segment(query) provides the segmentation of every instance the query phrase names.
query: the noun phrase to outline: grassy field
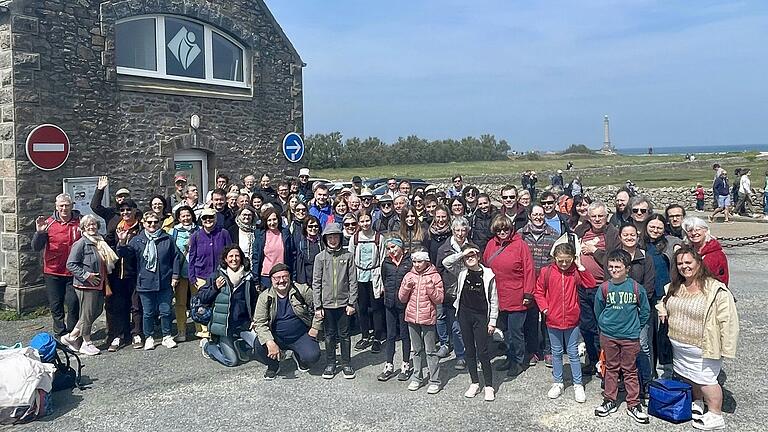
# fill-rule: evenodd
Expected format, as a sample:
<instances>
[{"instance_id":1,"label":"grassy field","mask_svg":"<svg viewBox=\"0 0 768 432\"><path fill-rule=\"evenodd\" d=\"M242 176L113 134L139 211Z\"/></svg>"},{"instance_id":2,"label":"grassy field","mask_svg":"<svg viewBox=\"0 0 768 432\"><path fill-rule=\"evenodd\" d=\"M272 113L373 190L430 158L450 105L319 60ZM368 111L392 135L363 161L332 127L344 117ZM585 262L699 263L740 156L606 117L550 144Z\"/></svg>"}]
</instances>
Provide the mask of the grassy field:
<instances>
[{"instance_id":1,"label":"grassy field","mask_svg":"<svg viewBox=\"0 0 768 432\"><path fill-rule=\"evenodd\" d=\"M693 164L672 169L657 164L672 162L682 162L682 155L639 156L571 155L544 156L539 160L512 159L503 161L450 163L442 164L423 164L316 170L312 171L313 176L331 179L350 179L355 175L367 178L395 176L396 177L413 177L427 179L444 179L458 173L468 177L488 175L499 176L509 176L516 185L523 170L531 169L541 173L551 173L559 169L564 169L569 160L573 161L575 170L602 168L599 174L583 174L583 180L588 186L615 185L623 184L629 177L634 182L646 187L677 186L690 186L698 181L704 184L712 179L711 163L731 157L747 157L748 161L740 163L736 166L750 168L754 172L751 176L754 186L762 187L762 174L768 166L766 161L753 160L756 153L739 153L724 155L704 155ZM734 167L725 162L723 165L732 172ZM569 172L565 172L565 180L570 180ZM549 180L540 175L540 182Z\"/></svg>"}]
</instances>

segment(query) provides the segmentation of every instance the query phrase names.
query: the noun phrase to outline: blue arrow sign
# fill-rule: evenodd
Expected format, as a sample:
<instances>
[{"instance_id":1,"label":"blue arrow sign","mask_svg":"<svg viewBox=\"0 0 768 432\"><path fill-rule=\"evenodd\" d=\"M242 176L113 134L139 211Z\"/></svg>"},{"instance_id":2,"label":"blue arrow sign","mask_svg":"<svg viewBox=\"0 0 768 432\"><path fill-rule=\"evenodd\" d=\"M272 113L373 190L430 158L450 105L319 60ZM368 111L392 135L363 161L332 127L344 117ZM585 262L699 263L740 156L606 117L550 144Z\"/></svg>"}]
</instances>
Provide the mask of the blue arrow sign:
<instances>
[{"instance_id":1,"label":"blue arrow sign","mask_svg":"<svg viewBox=\"0 0 768 432\"><path fill-rule=\"evenodd\" d=\"M290 132L284 138L282 144L282 150L284 155L289 162L299 162L302 158L305 152L305 146L301 137L298 133Z\"/></svg>"}]
</instances>

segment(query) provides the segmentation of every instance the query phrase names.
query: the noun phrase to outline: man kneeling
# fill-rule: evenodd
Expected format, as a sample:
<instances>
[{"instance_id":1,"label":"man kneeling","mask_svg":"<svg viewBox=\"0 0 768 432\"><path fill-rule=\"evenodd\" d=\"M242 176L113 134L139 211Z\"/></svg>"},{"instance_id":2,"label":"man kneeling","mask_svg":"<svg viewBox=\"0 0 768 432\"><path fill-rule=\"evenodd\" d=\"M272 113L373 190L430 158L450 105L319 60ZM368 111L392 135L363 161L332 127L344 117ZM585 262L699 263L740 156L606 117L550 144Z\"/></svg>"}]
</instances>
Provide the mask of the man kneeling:
<instances>
[{"instance_id":1,"label":"man kneeling","mask_svg":"<svg viewBox=\"0 0 768 432\"><path fill-rule=\"evenodd\" d=\"M268 366L264 379L270 380L275 378L279 369L280 350L291 350L299 371L305 372L320 358L320 349L316 337L323 323L315 318L311 288L297 286L292 283L288 267L284 264L276 264L269 273L273 287L259 295L251 327L257 338L253 343L255 358Z\"/></svg>"}]
</instances>

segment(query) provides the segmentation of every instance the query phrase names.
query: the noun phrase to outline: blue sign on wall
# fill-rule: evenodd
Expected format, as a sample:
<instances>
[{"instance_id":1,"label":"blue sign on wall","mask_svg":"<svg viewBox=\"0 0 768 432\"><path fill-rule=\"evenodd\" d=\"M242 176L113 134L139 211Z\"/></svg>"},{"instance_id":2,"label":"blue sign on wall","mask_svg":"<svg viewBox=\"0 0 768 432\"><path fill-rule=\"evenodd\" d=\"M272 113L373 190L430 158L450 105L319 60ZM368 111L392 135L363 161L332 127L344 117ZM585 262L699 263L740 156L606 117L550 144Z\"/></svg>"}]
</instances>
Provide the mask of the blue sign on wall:
<instances>
[{"instance_id":1,"label":"blue sign on wall","mask_svg":"<svg viewBox=\"0 0 768 432\"><path fill-rule=\"evenodd\" d=\"M298 133L290 132L284 138L282 144L282 149L285 156L288 161L293 163L298 162L301 160L305 152L305 146L301 137Z\"/></svg>"}]
</instances>

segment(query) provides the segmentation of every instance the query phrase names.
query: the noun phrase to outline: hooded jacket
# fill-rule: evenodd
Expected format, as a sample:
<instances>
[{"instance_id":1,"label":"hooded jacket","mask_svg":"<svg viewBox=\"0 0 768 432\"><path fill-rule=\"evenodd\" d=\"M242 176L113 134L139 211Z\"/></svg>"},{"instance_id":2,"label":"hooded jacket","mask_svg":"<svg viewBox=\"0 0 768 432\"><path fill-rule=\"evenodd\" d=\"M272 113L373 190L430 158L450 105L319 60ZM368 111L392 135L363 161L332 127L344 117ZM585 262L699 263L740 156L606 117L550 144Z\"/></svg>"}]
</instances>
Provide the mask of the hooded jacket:
<instances>
[{"instance_id":1,"label":"hooded jacket","mask_svg":"<svg viewBox=\"0 0 768 432\"><path fill-rule=\"evenodd\" d=\"M523 303L524 298L533 301L533 296L536 280L532 256L529 248L518 233L514 233L510 239L502 240L496 237L490 240L483 255L483 263L493 271L496 277L496 285L498 293L500 311L517 312L528 310L528 306ZM506 248L500 253L494 257L493 256L500 248Z\"/></svg>"},{"instance_id":2,"label":"hooded jacket","mask_svg":"<svg viewBox=\"0 0 768 432\"><path fill-rule=\"evenodd\" d=\"M436 322L436 306L443 303L444 299L444 295L443 282L434 265L430 264L422 273L418 273L412 268L403 279L398 293L398 297L401 302L405 304L405 321L409 323L421 325L434 325Z\"/></svg>"},{"instance_id":3,"label":"hooded jacket","mask_svg":"<svg viewBox=\"0 0 768 432\"><path fill-rule=\"evenodd\" d=\"M578 326L581 313L577 287L581 286L587 288L593 287L596 282L590 271L578 271L576 264L572 264L567 270L563 271L556 264L552 263L543 268L537 280L534 296L539 309L546 312L546 322L548 327L561 330L566 330Z\"/></svg>"},{"instance_id":4,"label":"hooded jacket","mask_svg":"<svg viewBox=\"0 0 768 432\"><path fill-rule=\"evenodd\" d=\"M322 240L326 248L315 257L313 269L312 288L315 309L327 308L332 309L350 306L355 307L358 293L357 275L352 254L346 249L342 248L340 240L338 249L332 250L327 245L327 236L331 234L343 234L340 225L336 223L330 223L323 229Z\"/></svg>"},{"instance_id":5,"label":"hooded jacket","mask_svg":"<svg viewBox=\"0 0 768 432\"><path fill-rule=\"evenodd\" d=\"M727 286L729 283L729 270L727 258L723 251L720 243L716 239L711 238L700 248L699 253L701 254L704 264L716 278Z\"/></svg>"},{"instance_id":6,"label":"hooded jacket","mask_svg":"<svg viewBox=\"0 0 768 432\"><path fill-rule=\"evenodd\" d=\"M31 241L32 249L36 252L43 251L43 274L59 276L72 276L72 274L67 268L67 261L72 247L76 241L80 239L81 233L79 226L80 220L80 214L78 210L73 210L72 215L69 221L65 222L61 220L57 212L46 219L46 224L50 228L45 232L35 232Z\"/></svg>"},{"instance_id":7,"label":"hooded jacket","mask_svg":"<svg viewBox=\"0 0 768 432\"><path fill-rule=\"evenodd\" d=\"M739 319L733 296L729 289L721 281L709 278L701 288L707 297L707 311L705 317L702 345L702 357L708 359L735 358L739 333ZM668 315L664 301L659 301L656 306L659 317ZM670 283L663 288L668 292Z\"/></svg>"},{"instance_id":8,"label":"hooded jacket","mask_svg":"<svg viewBox=\"0 0 768 432\"><path fill-rule=\"evenodd\" d=\"M498 296L495 281L495 276L490 269L481 265L483 284L485 288L486 292L485 298L487 302L487 314L488 324L495 327L498 316L499 307L498 302ZM468 272L466 268L465 270L461 271L458 278L458 289L454 306L457 316L461 313L460 308L461 298L462 292Z\"/></svg>"}]
</instances>

